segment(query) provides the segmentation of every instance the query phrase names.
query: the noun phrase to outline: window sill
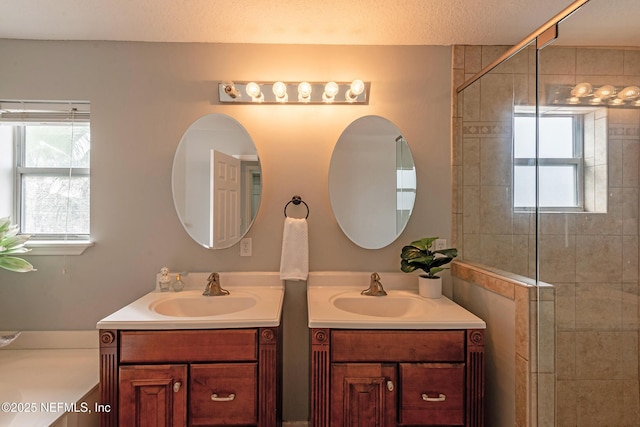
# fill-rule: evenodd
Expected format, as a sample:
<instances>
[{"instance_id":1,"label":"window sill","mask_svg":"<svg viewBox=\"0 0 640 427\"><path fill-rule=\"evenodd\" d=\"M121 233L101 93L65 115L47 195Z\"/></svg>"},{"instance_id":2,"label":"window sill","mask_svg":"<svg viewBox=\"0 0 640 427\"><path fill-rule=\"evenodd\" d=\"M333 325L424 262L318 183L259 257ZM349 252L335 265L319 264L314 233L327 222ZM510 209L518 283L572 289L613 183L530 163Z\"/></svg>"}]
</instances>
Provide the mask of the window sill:
<instances>
[{"instance_id":1,"label":"window sill","mask_svg":"<svg viewBox=\"0 0 640 427\"><path fill-rule=\"evenodd\" d=\"M27 255L73 255L71 256L80 255L88 248L94 245L93 242L85 240L71 240L67 241L57 240L33 240L26 242L25 247L32 249Z\"/></svg>"}]
</instances>

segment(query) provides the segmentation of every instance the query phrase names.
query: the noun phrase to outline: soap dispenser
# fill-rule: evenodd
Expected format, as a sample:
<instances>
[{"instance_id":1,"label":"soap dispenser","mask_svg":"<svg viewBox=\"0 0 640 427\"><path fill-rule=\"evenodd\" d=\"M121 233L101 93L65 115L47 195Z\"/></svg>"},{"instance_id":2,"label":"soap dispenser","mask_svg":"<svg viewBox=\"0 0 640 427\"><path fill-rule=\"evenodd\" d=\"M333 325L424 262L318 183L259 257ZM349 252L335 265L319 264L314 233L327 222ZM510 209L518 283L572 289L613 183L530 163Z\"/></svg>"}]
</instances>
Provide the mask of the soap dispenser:
<instances>
[{"instance_id":1,"label":"soap dispenser","mask_svg":"<svg viewBox=\"0 0 640 427\"><path fill-rule=\"evenodd\" d=\"M160 271L160 275L158 279L158 286L161 292L165 292L169 291L170 287L170 282L171 280L169 276L169 270L167 267L163 267Z\"/></svg>"},{"instance_id":2,"label":"soap dispenser","mask_svg":"<svg viewBox=\"0 0 640 427\"><path fill-rule=\"evenodd\" d=\"M172 286L174 291L177 292L179 292L183 290L184 288L184 283L181 279L181 275L179 272L176 277L176 281L174 282Z\"/></svg>"}]
</instances>

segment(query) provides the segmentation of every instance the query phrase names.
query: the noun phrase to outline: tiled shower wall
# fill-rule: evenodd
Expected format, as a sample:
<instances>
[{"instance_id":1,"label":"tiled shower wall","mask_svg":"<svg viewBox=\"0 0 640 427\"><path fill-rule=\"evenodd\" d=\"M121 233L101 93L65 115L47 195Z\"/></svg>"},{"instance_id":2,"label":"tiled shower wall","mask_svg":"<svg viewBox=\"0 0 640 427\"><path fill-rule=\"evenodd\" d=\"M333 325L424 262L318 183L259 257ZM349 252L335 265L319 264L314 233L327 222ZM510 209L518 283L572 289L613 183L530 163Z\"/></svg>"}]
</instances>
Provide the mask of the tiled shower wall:
<instances>
[{"instance_id":1,"label":"tiled shower wall","mask_svg":"<svg viewBox=\"0 0 640 427\"><path fill-rule=\"evenodd\" d=\"M555 359L541 358L541 364L550 363L548 372L555 372L555 381L540 381L540 393L555 394L555 426L640 426L640 389L638 377L638 283L640 109L610 109L608 113L608 141L606 153L606 171L597 178L607 191L607 213L551 213L540 215L539 254L540 280L555 285L555 341L540 347L541 356L546 352L555 352ZM535 49L527 48L464 91L464 102L454 103L453 173L454 181L454 240L464 259L528 277L535 277L535 217L531 214L514 212L511 206L512 156L511 124L513 105L535 105ZM608 83L618 86L640 84L640 51L629 49L601 49L556 47L552 45L541 52L540 61L541 100L546 99L544 91L548 83L578 83L586 80L596 86ZM454 86L458 85L506 51L505 47L456 46L454 50Z\"/></svg>"}]
</instances>

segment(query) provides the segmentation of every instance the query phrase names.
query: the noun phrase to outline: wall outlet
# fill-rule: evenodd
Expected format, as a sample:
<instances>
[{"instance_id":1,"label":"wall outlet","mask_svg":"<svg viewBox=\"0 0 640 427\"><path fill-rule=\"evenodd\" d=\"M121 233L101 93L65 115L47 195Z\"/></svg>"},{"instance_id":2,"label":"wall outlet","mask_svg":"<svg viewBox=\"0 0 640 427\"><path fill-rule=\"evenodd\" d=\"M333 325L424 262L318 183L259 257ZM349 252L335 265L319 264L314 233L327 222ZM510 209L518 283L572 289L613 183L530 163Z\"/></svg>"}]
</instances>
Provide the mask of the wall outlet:
<instances>
[{"instance_id":1,"label":"wall outlet","mask_svg":"<svg viewBox=\"0 0 640 427\"><path fill-rule=\"evenodd\" d=\"M242 238L240 242L240 256L252 256L252 238Z\"/></svg>"},{"instance_id":2,"label":"wall outlet","mask_svg":"<svg viewBox=\"0 0 640 427\"><path fill-rule=\"evenodd\" d=\"M447 249L447 240L445 239L437 239L434 241L433 248L435 250L442 250Z\"/></svg>"}]
</instances>

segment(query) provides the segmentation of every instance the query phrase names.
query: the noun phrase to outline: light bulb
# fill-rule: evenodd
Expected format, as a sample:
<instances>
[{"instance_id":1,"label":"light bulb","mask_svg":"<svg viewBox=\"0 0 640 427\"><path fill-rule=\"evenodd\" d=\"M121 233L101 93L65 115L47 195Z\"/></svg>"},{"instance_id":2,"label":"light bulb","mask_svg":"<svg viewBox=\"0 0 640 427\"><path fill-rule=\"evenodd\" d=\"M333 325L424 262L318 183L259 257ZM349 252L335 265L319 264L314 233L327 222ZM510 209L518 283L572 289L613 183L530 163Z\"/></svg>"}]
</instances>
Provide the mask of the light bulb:
<instances>
[{"instance_id":1,"label":"light bulb","mask_svg":"<svg viewBox=\"0 0 640 427\"><path fill-rule=\"evenodd\" d=\"M335 82L331 81L326 84L325 87L323 95L323 100L326 102L333 102L339 90L339 85Z\"/></svg>"},{"instance_id":2,"label":"light bulb","mask_svg":"<svg viewBox=\"0 0 640 427\"><path fill-rule=\"evenodd\" d=\"M251 82L246 85L246 93L251 97L253 101L260 101L261 98L263 98L260 87L257 83L253 82Z\"/></svg>"},{"instance_id":3,"label":"light bulb","mask_svg":"<svg viewBox=\"0 0 640 427\"><path fill-rule=\"evenodd\" d=\"M623 100L631 100L636 98L640 96L640 87L636 86L628 86L623 89L618 93L618 97Z\"/></svg>"},{"instance_id":4,"label":"light bulb","mask_svg":"<svg viewBox=\"0 0 640 427\"><path fill-rule=\"evenodd\" d=\"M584 82L586 83L581 83L577 85L572 89L571 94L572 96L577 97L584 97L590 95L593 89L591 84Z\"/></svg>"},{"instance_id":5,"label":"light bulb","mask_svg":"<svg viewBox=\"0 0 640 427\"><path fill-rule=\"evenodd\" d=\"M357 100L358 96L364 92L365 86L362 80L354 80L351 84L350 88L347 92L345 96L347 101L352 102L356 100Z\"/></svg>"},{"instance_id":6,"label":"light bulb","mask_svg":"<svg viewBox=\"0 0 640 427\"><path fill-rule=\"evenodd\" d=\"M312 91L312 87L311 84L305 81L306 82L301 82L298 86L298 98L300 102L307 102L310 100L310 96Z\"/></svg>"},{"instance_id":7,"label":"light bulb","mask_svg":"<svg viewBox=\"0 0 640 427\"><path fill-rule=\"evenodd\" d=\"M616 92L614 87L611 85L604 85L595 91L594 94L595 97L603 99L607 99L612 96L614 96Z\"/></svg>"},{"instance_id":8,"label":"light bulb","mask_svg":"<svg viewBox=\"0 0 640 427\"><path fill-rule=\"evenodd\" d=\"M280 81L273 83L272 90L276 98L276 101L281 102L286 102L288 99L287 88L286 84Z\"/></svg>"}]
</instances>

